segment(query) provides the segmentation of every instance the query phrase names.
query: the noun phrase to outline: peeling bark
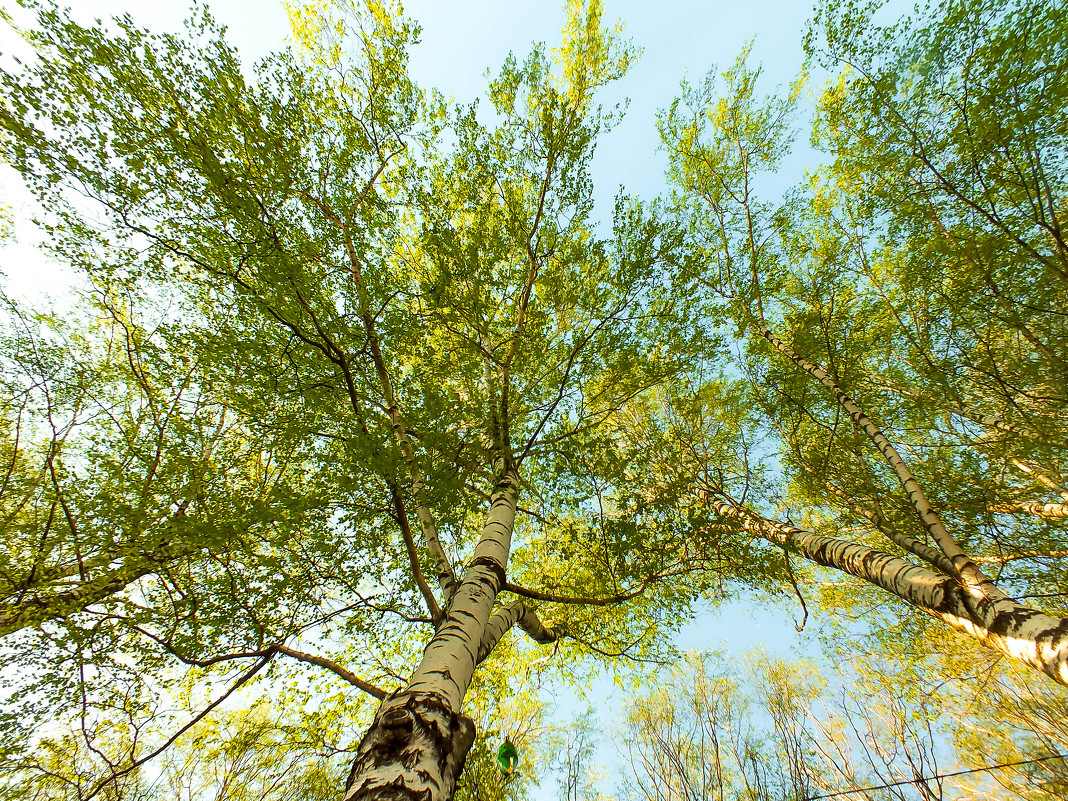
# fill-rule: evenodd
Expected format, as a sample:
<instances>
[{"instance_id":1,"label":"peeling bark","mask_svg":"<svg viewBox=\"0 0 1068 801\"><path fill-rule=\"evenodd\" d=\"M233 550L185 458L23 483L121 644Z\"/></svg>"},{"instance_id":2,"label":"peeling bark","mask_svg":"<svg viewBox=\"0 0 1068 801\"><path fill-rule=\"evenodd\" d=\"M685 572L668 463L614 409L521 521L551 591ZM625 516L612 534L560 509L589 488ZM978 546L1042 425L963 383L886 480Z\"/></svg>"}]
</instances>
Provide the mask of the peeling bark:
<instances>
[{"instance_id":1,"label":"peeling bark","mask_svg":"<svg viewBox=\"0 0 1068 801\"><path fill-rule=\"evenodd\" d=\"M370 728L359 744L344 796L344 801L361 801L368 799L387 801L443 801L451 798L475 735L475 728L471 719L452 709L436 694L405 691L392 694L383 701Z\"/></svg>"}]
</instances>

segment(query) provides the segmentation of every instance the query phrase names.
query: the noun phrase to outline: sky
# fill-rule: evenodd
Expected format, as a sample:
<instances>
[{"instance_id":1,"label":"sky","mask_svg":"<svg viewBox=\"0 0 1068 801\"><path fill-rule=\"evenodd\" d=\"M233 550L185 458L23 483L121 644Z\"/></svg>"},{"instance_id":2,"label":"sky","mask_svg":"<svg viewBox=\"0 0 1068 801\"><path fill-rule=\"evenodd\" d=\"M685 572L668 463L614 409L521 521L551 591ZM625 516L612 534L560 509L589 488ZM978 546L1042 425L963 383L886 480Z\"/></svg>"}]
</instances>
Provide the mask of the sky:
<instances>
[{"instance_id":1,"label":"sky","mask_svg":"<svg viewBox=\"0 0 1068 801\"><path fill-rule=\"evenodd\" d=\"M801 0L654 0L605 0L607 21L620 20L625 24L624 35L644 51L627 76L601 98L606 106L630 100L625 120L600 141L591 172L597 190L598 216L606 220L619 187L646 199L665 192L665 155L657 150L656 113L674 98L684 77L697 82L713 67L728 68L748 41L753 40L751 60L763 64L765 93L792 82L803 64L802 38L812 5ZM417 83L425 89L435 87L459 102L471 102L484 88L486 70L495 70L510 51L523 56L533 40L556 44L564 21L563 4L538 0L408 0L404 10L423 25L421 42L411 53L411 70ZM678 643L685 648L725 648L739 652L760 644L783 656L793 647L811 650L810 641L795 633L790 609L739 602L717 612L703 612L683 627ZM228 37L248 63L283 45L289 30L284 8L270 0L217 0L207 3L216 19L228 27ZM35 233L24 222L16 227L16 241L0 249L0 269L5 275L8 294L62 296L67 279L56 265L47 264L34 249ZM129 0L68 0L81 22L130 11L138 24L154 30L179 30L189 7L185 0L158 0L135 4ZM0 204L11 204L22 221L32 214L31 203L11 170L0 171ZM780 188L797 182L814 156L806 147L807 133L801 133L796 157L785 162ZM11 34L0 33L0 52L12 52Z\"/></svg>"},{"instance_id":2,"label":"sky","mask_svg":"<svg viewBox=\"0 0 1068 801\"><path fill-rule=\"evenodd\" d=\"M644 51L626 77L601 95L605 107L627 101L628 109L622 124L600 139L592 167L599 219L610 219L613 199L620 188L645 199L664 193L665 154L659 152L655 113L672 102L684 77L696 83L713 67L728 68L748 41L753 40L752 61L762 63L765 93L793 81L803 63L802 38L812 5L804 0L656 0L605 0L605 20L623 22L625 36ZM417 83L425 89L434 87L459 102L468 103L482 92L487 70L496 70L510 51L521 57L535 40L555 45L564 22L564 3L533 0L411 0L403 5L407 14L422 24L421 42L411 53L411 71ZM211 13L228 28L227 36L248 64L284 45L290 26L283 6L274 0L209 0ZM20 223L16 242L0 247L0 269L7 277L5 290L12 295L63 295L67 280L60 266L44 262L34 249L36 234ZM149 29L179 31L190 7L188 0L158 0L139 4L128 0L65 0L82 23L129 12L138 24ZM0 167L0 203L14 207L17 221L32 217L32 204L12 171ZM785 161L781 187L797 182L814 156L801 135L794 158ZM9 32L0 29L0 53L19 52Z\"/></svg>"}]
</instances>

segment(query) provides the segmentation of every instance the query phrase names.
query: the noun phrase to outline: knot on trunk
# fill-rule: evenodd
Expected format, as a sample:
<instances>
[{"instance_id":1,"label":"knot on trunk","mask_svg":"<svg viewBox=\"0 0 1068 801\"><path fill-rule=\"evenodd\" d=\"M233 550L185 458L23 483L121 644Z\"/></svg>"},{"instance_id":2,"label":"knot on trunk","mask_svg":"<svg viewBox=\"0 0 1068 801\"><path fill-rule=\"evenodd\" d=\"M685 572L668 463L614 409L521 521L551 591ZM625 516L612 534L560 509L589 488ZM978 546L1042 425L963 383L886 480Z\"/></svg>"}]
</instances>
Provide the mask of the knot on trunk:
<instances>
[{"instance_id":1,"label":"knot on trunk","mask_svg":"<svg viewBox=\"0 0 1068 801\"><path fill-rule=\"evenodd\" d=\"M410 733L413 729L415 724L415 720L414 716L410 710L404 707L391 706L381 713L380 718L383 727L392 731L394 737L400 736Z\"/></svg>"}]
</instances>

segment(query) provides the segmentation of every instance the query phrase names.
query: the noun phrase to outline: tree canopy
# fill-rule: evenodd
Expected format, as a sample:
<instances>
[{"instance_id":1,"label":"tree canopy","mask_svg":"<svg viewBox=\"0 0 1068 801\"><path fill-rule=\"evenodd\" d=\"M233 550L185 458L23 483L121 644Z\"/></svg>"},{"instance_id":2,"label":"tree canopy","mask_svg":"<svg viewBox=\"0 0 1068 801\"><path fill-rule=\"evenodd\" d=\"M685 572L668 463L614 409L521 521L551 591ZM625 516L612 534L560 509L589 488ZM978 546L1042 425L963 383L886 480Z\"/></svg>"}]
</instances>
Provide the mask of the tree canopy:
<instances>
[{"instance_id":1,"label":"tree canopy","mask_svg":"<svg viewBox=\"0 0 1068 801\"><path fill-rule=\"evenodd\" d=\"M420 28L391 2L326 0L292 7L293 45L248 68L205 8L195 10L184 36L143 31L129 16L86 28L51 3L28 3L36 20L19 31L36 53L31 64L4 63L0 150L37 197L49 253L83 273L87 285L70 315L48 313L5 298L0 623L5 662L20 673L5 691L2 793L17 798L152 797L161 781L192 798L211 787L223 797L391 798L522 795L523 785L500 778L486 749L495 734L522 742L540 723L534 688L546 670L560 681L597 662L667 660L673 633L700 604L743 590L792 595L861 620L891 650L903 640L931 667L947 626L968 638L1068 685L1065 522L1068 518L1068 249L1064 242L1066 118L1064 3L948 1L888 28L874 24L875 3L822 4L806 38L811 60L832 75L818 99L814 139L829 158L779 204L757 190L789 146L804 81L764 98L746 56L666 103L659 120L672 190L660 199L618 194L611 221L595 219L589 165L597 140L622 113L599 105L598 90L623 77L637 54L594 1L571 0L560 46L506 59L478 103L454 104L413 84L405 65ZM281 771L264 753L287 752Z\"/></svg>"}]
</instances>

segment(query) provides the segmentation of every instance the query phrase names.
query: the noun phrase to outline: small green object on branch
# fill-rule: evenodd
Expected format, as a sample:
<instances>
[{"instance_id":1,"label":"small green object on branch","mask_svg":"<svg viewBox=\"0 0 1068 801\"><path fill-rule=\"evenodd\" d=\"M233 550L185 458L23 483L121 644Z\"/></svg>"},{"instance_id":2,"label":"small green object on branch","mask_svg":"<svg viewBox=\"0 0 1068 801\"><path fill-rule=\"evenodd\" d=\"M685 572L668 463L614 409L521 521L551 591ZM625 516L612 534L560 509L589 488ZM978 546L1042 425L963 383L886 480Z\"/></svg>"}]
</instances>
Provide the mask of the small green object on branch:
<instances>
[{"instance_id":1,"label":"small green object on branch","mask_svg":"<svg viewBox=\"0 0 1068 801\"><path fill-rule=\"evenodd\" d=\"M519 761L518 752L515 745L507 737L498 750L497 755L497 761L502 772L506 775L511 775L515 773Z\"/></svg>"}]
</instances>

